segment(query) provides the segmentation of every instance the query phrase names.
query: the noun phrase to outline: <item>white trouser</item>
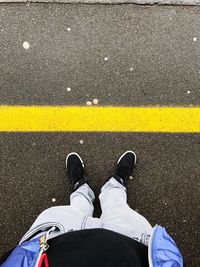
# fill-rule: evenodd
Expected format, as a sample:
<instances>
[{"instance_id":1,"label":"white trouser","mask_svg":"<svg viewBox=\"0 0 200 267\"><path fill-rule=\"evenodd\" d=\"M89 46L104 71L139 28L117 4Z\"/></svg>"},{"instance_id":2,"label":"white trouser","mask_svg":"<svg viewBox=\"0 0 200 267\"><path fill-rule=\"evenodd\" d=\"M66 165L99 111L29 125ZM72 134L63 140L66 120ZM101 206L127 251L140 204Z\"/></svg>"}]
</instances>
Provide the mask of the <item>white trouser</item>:
<instances>
[{"instance_id":1,"label":"white trouser","mask_svg":"<svg viewBox=\"0 0 200 267\"><path fill-rule=\"evenodd\" d=\"M26 240L42 234L52 226L57 226L57 231L50 233L50 239L61 234L72 231L85 229L100 228L111 230L122 234L132 238L148 246L148 240L153 228L148 221L142 216L130 208L127 203L127 197L126 188L123 186L112 177L102 188L99 197L102 210L102 214L100 218L96 218L92 217L94 209L93 203L95 198L94 193L86 183L81 186L74 192L70 196L70 206L58 206L47 209L40 214L31 227L29 231L25 234L20 243Z\"/></svg>"}]
</instances>

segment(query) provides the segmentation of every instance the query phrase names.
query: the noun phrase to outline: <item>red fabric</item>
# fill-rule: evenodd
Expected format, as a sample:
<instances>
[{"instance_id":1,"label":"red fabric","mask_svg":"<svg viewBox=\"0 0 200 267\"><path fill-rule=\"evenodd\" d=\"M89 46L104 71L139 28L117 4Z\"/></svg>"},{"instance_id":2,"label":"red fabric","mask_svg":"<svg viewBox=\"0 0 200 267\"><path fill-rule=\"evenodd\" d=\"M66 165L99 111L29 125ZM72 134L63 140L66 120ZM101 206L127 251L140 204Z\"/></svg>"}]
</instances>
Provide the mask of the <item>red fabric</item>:
<instances>
[{"instance_id":1,"label":"red fabric","mask_svg":"<svg viewBox=\"0 0 200 267\"><path fill-rule=\"evenodd\" d=\"M38 267L40 267L44 266L45 267L49 267L49 263L47 254L45 253L43 253L41 257L39 262Z\"/></svg>"}]
</instances>

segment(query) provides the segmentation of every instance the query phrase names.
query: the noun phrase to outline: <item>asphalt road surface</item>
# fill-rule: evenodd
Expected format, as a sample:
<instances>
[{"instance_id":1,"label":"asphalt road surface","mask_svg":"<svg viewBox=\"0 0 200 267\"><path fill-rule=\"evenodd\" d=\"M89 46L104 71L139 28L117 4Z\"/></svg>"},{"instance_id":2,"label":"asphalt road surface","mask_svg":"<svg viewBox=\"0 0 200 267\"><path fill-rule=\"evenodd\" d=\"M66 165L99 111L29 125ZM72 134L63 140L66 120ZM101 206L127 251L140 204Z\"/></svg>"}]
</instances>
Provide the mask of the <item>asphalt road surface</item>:
<instances>
[{"instance_id":1,"label":"asphalt road surface","mask_svg":"<svg viewBox=\"0 0 200 267\"><path fill-rule=\"evenodd\" d=\"M121 5L106 5L38 4L0 4L0 105L78 105L85 106L89 104L103 106L111 105L118 106L199 106L200 96L200 7L172 7ZM65 155L73 150L80 153L86 164L88 176L97 195L106 178L111 174L115 162L126 149L134 150L138 156L138 161L134 175L128 186L128 201L131 206L149 219L153 226L157 223L164 225L176 241L182 252L187 266L196 267L200 264L199 248L200 244L200 179L200 135L188 133L94 133L59 132L47 133L18 133L0 132L0 255L17 243L39 213L47 207L69 203L70 187L65 175ZM99 216L100 210L97 200L95 216Z\"/></svg>"}]
</instances>

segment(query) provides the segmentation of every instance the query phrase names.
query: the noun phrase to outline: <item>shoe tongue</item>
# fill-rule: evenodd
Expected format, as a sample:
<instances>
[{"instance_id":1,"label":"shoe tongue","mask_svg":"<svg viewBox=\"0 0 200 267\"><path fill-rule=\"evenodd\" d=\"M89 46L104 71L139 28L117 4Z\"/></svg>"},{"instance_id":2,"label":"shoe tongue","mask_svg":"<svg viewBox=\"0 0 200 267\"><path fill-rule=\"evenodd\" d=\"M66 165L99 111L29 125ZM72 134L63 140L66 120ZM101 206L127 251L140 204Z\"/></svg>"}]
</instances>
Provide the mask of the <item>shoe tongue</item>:
<instances>
[{"instance_id":1,"label":"shoe tongue","mask_svg":"<svg viewBox=\"0 0 200 267\"><path fill-rule=\"evenodd\" d=\"M80 178L83 178L84 174L83 176L83 169L81 164L78 166L77 167L73 172L73 176L77 179L76 180L82 179Z\"/></svg>"},{"instance_id":2,"label":"shoe tongue","mask_svg":"<svg viewBox=\"0 0 200 267\"><path fill-rule=\"evenodd\" d=\"M120 166L117 172L118 173L116 174L122 178L127 178L125 177L129 176L129 167L127 166Z\"/></svg>"}]
</instances>

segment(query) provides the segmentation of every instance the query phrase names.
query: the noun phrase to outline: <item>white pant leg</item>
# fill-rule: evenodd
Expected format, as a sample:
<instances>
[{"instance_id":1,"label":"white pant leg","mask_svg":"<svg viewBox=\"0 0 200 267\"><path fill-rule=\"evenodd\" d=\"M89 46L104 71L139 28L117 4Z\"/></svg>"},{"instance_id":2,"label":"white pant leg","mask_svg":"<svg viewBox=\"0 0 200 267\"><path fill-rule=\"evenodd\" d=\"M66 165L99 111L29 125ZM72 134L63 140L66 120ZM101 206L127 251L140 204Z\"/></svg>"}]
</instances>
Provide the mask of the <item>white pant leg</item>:
<instances>
[{"instance_id":1,"label":"white pant leg","mask_svg":"<svg viewBox=\"0 0 200 267\"><path fill-rule=\"evenodd\" d=\"M93 192L87 184L83 184L83 185L79 187L76 191L71 194L70 199L70 205L62 206L57 206L49 208L43 211L37 218L31 227L21 240L20 243L30 238L34 235L34 238L44 234L48 228L52 226L56 226L59 230L51 233L50 238L54 237L69 231L75 230L79 230L84 229L85 225L85 220L93 214L93 202L95 197ZM43 233L37 234L40 230Z\"/></svg>"},{"instance_id":2,"label":"white pant leg","mask_svg":"<svg viewBox=\"0 0 200 267\"><path fill-rule=\"evenodd\" d=\"M152 227L148 221L142 216L130 208L127 203L127 197L126 188L118 182L115 178L111 178L101 189L101 193L99 197L101 205L102 211L101 219L103 223L103 228L115 231L128 236L137 240L145 244L147 243L147 236L151 234Z\"/></svg>"},{"instance_id":3,"label":"white pant leg","mask_svg":"<svg viewBox=\"0 0 200 267\"><path fill-rule=\"evenodd\" d=\"M70 206L74 209L78 210L84 214L86 216L92 216L94 211L94 207L93 204L95 197L93 192L91 188L86 183L81 186L74 192L70 195Z\"/></svg>"}]
</instances>

